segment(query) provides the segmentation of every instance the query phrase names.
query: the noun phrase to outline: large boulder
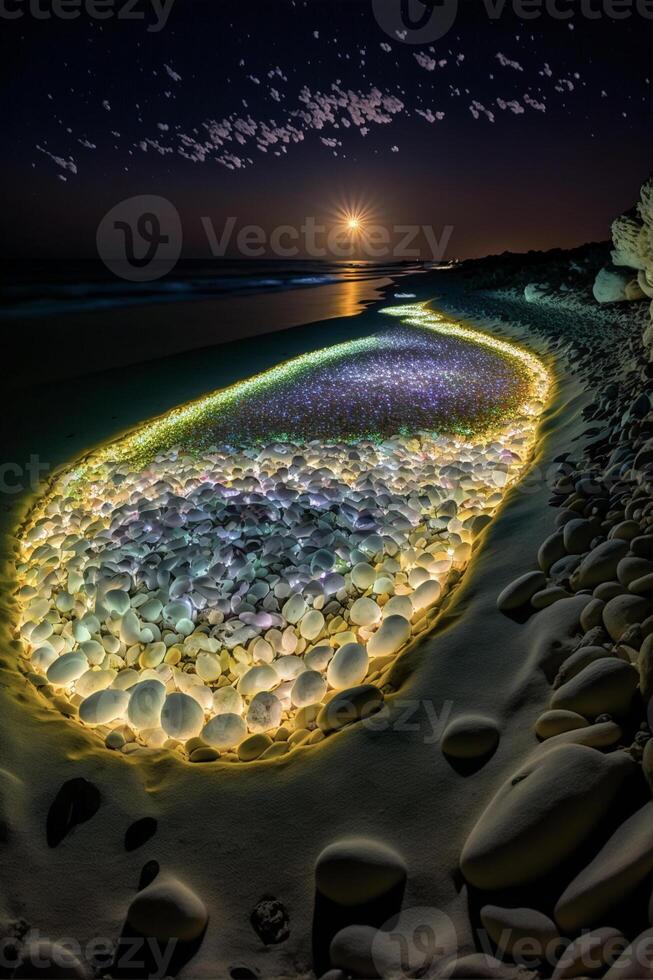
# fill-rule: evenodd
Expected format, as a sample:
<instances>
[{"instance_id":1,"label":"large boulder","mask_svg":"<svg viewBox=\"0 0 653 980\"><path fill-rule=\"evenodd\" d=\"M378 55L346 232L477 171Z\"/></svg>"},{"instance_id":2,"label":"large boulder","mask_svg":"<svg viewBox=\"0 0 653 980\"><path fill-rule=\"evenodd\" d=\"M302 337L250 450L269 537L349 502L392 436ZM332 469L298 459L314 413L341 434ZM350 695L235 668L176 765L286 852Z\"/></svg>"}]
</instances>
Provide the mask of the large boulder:
<instances>
[{"instance_id":1,"label":"large boulder","mask_svg":"<svg viewBox=\"0 0 653 980\"><path fill-rule=\"evenodd\" d=\"M553 692L550 704L551 708L575 712L587 718L595 718L605 713L622 717L628 713L639 681L639 673L635 667L616 657L609 657L594 661Z\"/></svg>"},{"instance_id":2,"label":"large boulder","mask_svg":"<svg viewBox=\"0 0 653 980\"><path fill-rule=\"evenodd\" d=\"M571 882L563 893L555 907L555 919L565 932L573 932L609 920L610 915L615 914L622 903L653 870L653 802L647 804L622 824L594 858Z\"/></svg>"},{"instance_id":3,"label":"large boulder","mask_svg":"<svg viewBox=\"0 0 653 980\"><path fill-rule=\"evenodd\" d=\"M627 778L637 767L625 752L606 755L582 745L567 744L533 756L503 784L470 833L461 855L461 869L468 882L479 889L493 890L526 885L556 869L575 852L605 815Z\"/></svg>"},{"instance_id":4,"label":"large boulder","mask_svg":"<svg viewBox=\"0 0 653 980\"><path fill-rule=\"evenodd\" d=\"M627 288L633 280L632 270L625 271L614 266L609 266L600 270L596 277L593 287L593 294L597 302L604 304L608 303L623 302L627 301Z\"/></svg>"}]
</instances>

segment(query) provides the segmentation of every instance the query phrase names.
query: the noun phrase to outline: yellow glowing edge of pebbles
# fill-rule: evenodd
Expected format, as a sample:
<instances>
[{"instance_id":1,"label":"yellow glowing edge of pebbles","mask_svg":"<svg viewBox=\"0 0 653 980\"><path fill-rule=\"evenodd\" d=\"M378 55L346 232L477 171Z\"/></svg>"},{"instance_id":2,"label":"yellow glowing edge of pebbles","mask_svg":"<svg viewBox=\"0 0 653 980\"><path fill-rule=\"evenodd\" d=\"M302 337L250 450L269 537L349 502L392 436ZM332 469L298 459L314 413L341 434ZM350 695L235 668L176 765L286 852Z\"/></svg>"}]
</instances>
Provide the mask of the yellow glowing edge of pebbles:
<instances>
[{"instance_id":1,"label":"yellow glowing edge of pebbles","mask_svg":"<svg viewBox=\"0 0 653 980\"><path fill-rule=\"evenodd\" d=\"M238 396L245 396L257 390L261 385L283 380L304 368L325 365L335 359L353 354L366 348L372 338L366 337L326 347L295 357L249 378L170 410L162 416L140 426L137 432L113 440L104 447L91 452L86 462L72 467L59 477L59 482L68 483L86 478L89 469L110 461L115 462L127 461L142 462L165 448L171 448L170 438L174 436L174 431L188 421L196 421L208 408L215 409ZM490 349L521 362L531 373L535 398L543 400L550 385L550 374L541 360L534 354L511 342L502 340L482 331L457 324L428 309L426 303L382 308L379 313L405 318L404 322L409 325L424 328L443 335L455 337ZM526 403L521 411L533 414Z\"/></svg>"}]
</instances>

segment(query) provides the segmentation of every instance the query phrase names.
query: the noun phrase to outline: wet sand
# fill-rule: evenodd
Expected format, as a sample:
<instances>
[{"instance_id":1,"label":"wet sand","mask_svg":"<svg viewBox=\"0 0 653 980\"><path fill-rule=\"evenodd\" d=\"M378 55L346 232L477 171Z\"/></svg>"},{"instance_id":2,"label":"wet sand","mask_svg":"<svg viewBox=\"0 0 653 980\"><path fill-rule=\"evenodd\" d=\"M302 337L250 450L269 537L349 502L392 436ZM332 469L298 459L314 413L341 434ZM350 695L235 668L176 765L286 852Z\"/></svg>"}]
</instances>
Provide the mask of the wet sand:
<instances>
[{"instance_id":1,"label":"wet sand","mask_svg":"<svg viewBox=\"0 0 653 980\"><path fill-rule=\"evenodd\" d=\"M307 323L357 315L370 303L378 299L392 279L380 277L376 279L347 280L340 283L274 293L129 307L112 310L3 321L4 355L12 369L5 382L8 390L52 384L80 376L86 379L93 374L285 330Z\"/></svg>"}]
</instances>

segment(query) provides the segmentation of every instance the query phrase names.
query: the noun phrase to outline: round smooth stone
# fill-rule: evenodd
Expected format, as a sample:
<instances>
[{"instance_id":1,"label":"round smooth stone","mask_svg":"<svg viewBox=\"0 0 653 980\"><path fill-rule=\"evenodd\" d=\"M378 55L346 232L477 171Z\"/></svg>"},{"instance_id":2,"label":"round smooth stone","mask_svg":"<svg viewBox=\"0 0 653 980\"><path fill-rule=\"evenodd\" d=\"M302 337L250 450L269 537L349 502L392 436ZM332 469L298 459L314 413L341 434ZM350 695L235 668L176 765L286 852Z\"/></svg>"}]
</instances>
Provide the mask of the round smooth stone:
<instances>
[{"instance_id":1,"label":"round smooth stone","mask_svg":"<svg viewBox=\"0 0 653 980\"><path fill-rule=\"evenodd\" d=\"M215 681L222 675L222 667L220 661L219 655L204 651L198 654L195 665L197 674L204 682L210 682Z\"/></svg>"},{"instance_id":2,"label":"round smooth stone","mask_svg":"<svg viewBox=\"0 0 653 980\"><path fill-rule=\"evenodd\" d=\"M128 692L110 689L96 692L81 702L79 709L79 717L82 722L92 726L108 724L121 718L125 715L128 707L130 696Z\"/></svg>"},{"instance_id":3,"label":"round smooth stone","mask_svg":"<svg viewBox=\"0 0 653 980\"><path fill-rule=\"evenodd\" d=\"M203 740L213 747L220 749L228 749L238 746L248 735L246 722L239 714L229 713L224 713L217 715L208 722L202 730L201 736Z\"/></svg>"},{"instance_id":4,"label":"round smooth stone","mask_svg":"<svg viewBox=\"0 0 653 980\"><path fill-rule=\"evenodd\" d=\"M48 669L46 675L48 681L55 687L65 687L73 683L87 671L89 666L87 658L80 652L71 652L62 655L53 662Z\"/></svg>"},{"instance_id":5,"label":"round smooth stone","mask_svg":"<svg viewBox=\"0 0 653 980\"><path fill-rule=\"evenodd\" d=\"M329 958L332 965L342 972L342 976L352 976L364 978L379 977L381 972L378 954L375 956L375 942L378 932L374 927L366 925L349 925L337 932L330 943L329 952Z\"/></svg>"},{"instance_id":6,"label":"round smooth stone","mask_svg":"<svg viewBox=\"0 0 653 980\"><path fill-rule=\"evenodd\" d=\"M201 707L193 697L183 693L175 692L167 696L162 709L160 723L163 729L169 737L184 740L199 734L204 725L204 713Z\"/></svg>"},{"instance_id":7,"label":"round smooth stone","mask_svg":"<svg viewBox=\"0 0 653 980\"><path fill-rule=\"evenodd\" d=\"M371 598L363 597L356 600L353 604L350 611L350 620L357 625L365 627L371 626L378 622L381 618L381 610L377 603Z\"/></svg>"},{"instance_id":8,"label":"round smooth stone","mask_svg":"<svg viewBox=\"0 0 653 980\"><path fill-rule=\"evenodd\" d=\"M39 645L45 642L53 633L53 626L49 621L45 620L33 628L30 634L30 642L34 645Z\"/></svg>"},{"instance_id":9,"label":"round smooth stone","mask_svg":"<svg viewBox=\"0 0 653 980\"><path fill-rule=\"evenodd\" d=\"M58 610L63 613L69 613L74 607L75 601L74 597L67 593L59 593L55 601L55 605Z\"/></svg>"},{"instance_id":10,"label":"round smooth stone","mask_svg":"<svg viewBox=\"0 0 653 980\"><path fill-rule=\"evenodd\" d=\"M375 714L382 708L384 700L383 694L374 684L362 684L339 692L321 709L317 719L318 728L326 734L340 730L348 725Z\"/></svg>"},{"instance_id":11,"label":"round smooth stone","mask_svg":"<svg viewBox=\"0 0 653 980\"><path fill-rule=\"evenodd\" d=\"M112 684L113 688L121 690L127 690L135 686L139 681L141 676L139 672L130 668L120 671Z\"/></svg>"},{"instance_id":12,"label":"round smooth stone","mask_svg":"<svg viewBox=\"0 0 653 980\"><path fill-rule=\"evenodd\" d=\"M304 665L311 671L325 671L335 652L333 648L325 644L316 647L304 656Z\"/></svg>"},{"instance_id":13,"label":"round smooth stone","mask_svg":"<svg viewBox=\"0 0 653 980\"><path fill-rule=\"evenodd\" d=\"M130 610L122 616L120 627L120 639L129 646L136 644L140 641L141 631L141 625L138 617L134 611Z\"/></svg>"},{"instance_id":14,"label":"round smooth stone","mask_svg":"<svg viewBox=\"0 0 653 980\"><path fill-rule=\"evenodd\" d=\"M300 708L315 703L320 702L326 693L327 689L327 684L321 673L316 670L307 670L299 674L293 685L290 697L293 705Z\"/></svg>"},{"instance_id":15,"label":"round smooth stone","mask_svg":"<svg viewBox=\"0 0 653 980\"><path fill-rule=\"evenodd\" d=\"M188 617L191 612L191 604L189 600L176 599L164 606L163 613L164 618L170 622L177 623L180 619Z\"/></svg>"},{"instance_id":16,"label":"round smooth stone","mask_svg":"<svg viewBox=\"0 0 653 980\"><path fill-rule=\"evenodd\" d=\"M327 674L327 681L329 685L337 690L342 690L359 684L366 676L369 664L369 658L366 648L359 643L351 642L343 645L336 653L328 665Z\"/></svg>"},{"instance_id":17,"label":"round smooth stone","mask_svg":"<svg viewBox=\"0 0 653 980\"><path fill-rule=\"evenodd\" d=\"M252 655L255 662L262 663L272 663L274 659L274 650L271 644L266 640L260 637L254 644L252 648Z\"/></svg>"},{"instance_id":18,"label":"round smooth stone","mask_svg":"<svg viewBox=\"0 0 653 980\"><path fill-rule=\"evenodd\" d=\"M410 597L405 595L397 595L391 597L382 609L382 616L384 620L390 616L397 615L401 616L410 622L413 616L415 611Z\"/></svg>"},{"instance_id":19,"label":"round smooth stone","mask_svg":"<svg viewBox=\"0 0 653 980\"><path fill-rule=\"evenodd\" d=\"M330 572L336 561L335 555L332 552L325 549L320 549L312 555L310 567L313 575Z\"/></svg>"},{"instance_id":20,"label":"round smooth stone","mask_svg":"<svg viewBox=\"0 0 653 980\"><path fill-rule=\"evenodd\" d=\"M142 668L147 669L157 667L164 660L167 650L164 642L156 642L148 645L139 657L139 663Z\"/></svg>"},{"instance_id":21,"label":"round smooth stone","mask_svg":"<svg viewBox=\"0 0 653 980\"><path fill-rule=\"evenodd\" d=\"M410 623L402 616L393 615L384 620L378 630L370 638L367 649L370 657L388 656L397 652L409 640L411 633Z\"/></svg>"},{"instance_id":22,"label":"round smooth stone","mask_svg":"<svg viewBox=\"0 0 653 980\"><path fill-rule=\"evenodd\" d=\"M237 750L240 761L247 762L256 760L274 743L268 734L260 733L251 735L240 743Z\"/></svg>"},{"instance_id":23,"label":"round smooth stone","mask_svg":"<svg viewBox=\"0 0 653 980\"><path fill-rule=\"evenodd\" d=\"M35 650L32 654L30 661L33 668L41 673L45 673L48 669L57 659L57 652L50 646L43 646Z\"/></svg>"},{"instance_id":24,"label":"round smooth stone","mask_svg":"<svg viewBox=\"0 0 653 980\"><path fill-rule=\"evenodd\" d=\"M293 594L287 601L282 608L282 615L288 623L297 624L306 613L308 608L302 594Z\"/></svg>"},{"instance_id":25,"label":"round smooth stone","mask_svg":"<svg viewBox=\"0 0 653 980\"><path fill-rule=\"evenodd\" d=\"M251 733L265 733L280 726L282 713L282 705L278 698L270 692L259 692L251 701L247 714L247 727Z\"/></svg>"},{"instance_id":26,"label":"round smooth stone","mask_svg":"<svg viewBox=\"0 0 653 980\"><path fill-rule=\"evenodd\" d=\"M127 920L138 934L148 938L166 942L172 940L191 941L198 938L203 932L208 921L208 913L204 904L190 888L175 878L167 877L162 879L158 876L155 881L136 895L127 912Z\"/></svg>"},{"instance_id":27,"label":"round smooth stone","mask_svg":"<svg viewBox=\"0 0 653 980\"><path fill-rule=\"evenodd\" d=\"M452 721L445 730L442 741L442 752L451 758L466 759L481 758L494 750L499 742L500 734L497 724L493 719L482 715L474 714L464 714Z\"/></svg>"},{"instance_id":28,"label":"round smooth stone","mask_svg":"<svg viewBox=\"0 0 653 980\"><path fill-rule=\"evenodd\" d=\"M318 610L312 609L303 616L299 624L300 635L305 639L309 641L314 641L320 634L324 628L325 622L323 614Z\"/></svg>"},{"instance_id":29,"label":"round smooth stone","mask_svg":"<svg viewBox=\"0 0 653 980\"><path fill-rule=\"evenodd\" d=\"M79 649L84 655L91 666L98 666L102 664L106 656L106 652L103 646L96 641L90 640L81 643Z\"/></svg>"},{"instance_id":30,"label":"round smooth stone","mask_svg":"<svg viewBox=\"0 0 653 980\"><path fill-rule=\"evenodd\" d=\"M243 699L236 689L230 686L218 689L214 692L212 700L212 710L215 715L226 714L231 714L242 715L244 704Z\"/></svg>"},{"instance_id":31,"label":"round smooth stone","mask_svg":"<svg viewBox=\"0 0 653 980\"><path fill-rule=\"evenodd\" d=\"M425 582L429 580L429 575L427 570L422 567L418 567L411 570L408 576L408 584L415 590Z\"/></svg>"},{"instance_id":32,"label":"round smooth stone","mask_svg":"<svg viewBox=\"0 0 653 980\"><path fill-rule=\"evenodd\" d=\"M438 581L429 579L418 586L410 597L413 606L416 611L427 608L435 603L440 596L441 591L441 587Z\"/></svg>"},{"instance_id":33,"label":"round smooth stone","mask_svg":"<svg viewBox=\"0 0 653 980\"><path fill-rule=\"evenodd\" d=\"M176 626L176 631L184 637L189 636L194 632L195 626L193 622L190 618L184 617L177 621Z\"/></svg>"},{"instance_id":34,"label":"round smooth stone","mask_svg":"<svg viewBox=\"0 0 653 980\"><path fill-rule=\"evenodd\" d=\"M129 689L130 697L128 712L128 718L131 725L138 730L157 727L160 722L162 709L166 698L166 687L161 681L150 679L136 684Z\"/></svg>"},{"instance_id":35,"label":"round smooth stone","mask_svg":"<svg viewBox=\"0 0 653 980\"><path fill-rule=\"evenodd\" d=\"M547 586L547 579L543 572L532 571L525 574L511 582L499 595L496 601L497 607L500 611L505 612L516 610L528 603L533 595Z\"/></svg>"},{"instance_id":36,"label":"round smooth stone","mask_svg":"<svg viewBox=\"0 0 653 980\"><path fill-rule=\"evenodd\" d=\"M99 691L107 689L111 686L117 675L116 670L88 670L75 682L75 694L83 698L87 698Z\"/></svg>"},{"instance_id":37,"label":"round smooth stone","mask_svg":"<svg viewBox=\"0 0 653 980\"><path fill-rule=\"evenodd\" d=\"M390 595L394 593L395 585L394 579L389 576L379 576L375 581L372 587L373 592L378 595L384 595L382 594Z\"/></svg>"},{"instance_id":38,"label":"round smooth stone","mask_svg":"<svg viewBox=\"0 0 653 980\"><path fill-rule=\"evenodd\" d=\"M294 655L287 655L279 657L274 663L273 667L281 681L294 681L299 674L307 669L307 665L301 657Z\"/></svg>"},{"instance_id":39,"label":"round smooth stone","mask_svg":"<svg viewBox=\"0 0 653 980\"><path fill-rule=\"evenodd\" d=\"M351 575L352 582L360 591L365 591L372 587L377 576L376 571L366 562L359 562L352 568Z\"/></svg>"},{"instance_id":40,"label":"round smooth stone","mask_svg":"<svg viewBox=\"0 0 653 980\"><path fill-rule=\"evenodd\" d=\"M208 763L217 761L220 757L219 751L215 748L207 746L203 746L195 749L189 754L189 761L194 764L199 763Z\"/></svg>"},{"instance_id":41,"label":"round smooth stone","mask_svg":"<svg viewBox=\"0 0 653 980\"><path fill-rule=\"evenodd\" d=\"M139 607L139 612L144 621L150 623L155 623L161 618L163 610L162 603L156 599L149 599Z\"/></svg>"},{"instance_id":42,"label":"round smooth stone","mask_svg":"<svg viewBox=\"0 0 653 980\"><path fill-rule=\"evenodd\" d=\"M128 593L122 590L114 589L109 591L104 595L103 603L108 610L120 616L124 616L128 611L130 607L130 597Z\"/></svg>"},{"instance_id":43,"label":"round smooth stone","mask_svg":"<svg viewBox=\"0 0 653 980\"><path fill-rule=\"evenodd\" d=\"M240 680L238 687L239 693L246 697L251 697L275 687L279 682L279 676L273 666L269 665L262 665L249 668L243 675Z\"/></svg>"},{"instance_id":44,"label":"round smooth stone","mask_svg":"<svg viewBox=\"0 0 653 980\"><path fill-rule=\"evenodd\" d=\"M367 536L363 541L360 546L361 551L372 556L376 555L378 553L383 551L384 545L383 538L378 534L373 533Z\"/></svg>"},{"instance_id":45,"label":"round smooth stone","mask_svg":"<svg viewBox=\"0 0 653 980\"><path fill-rule=\"evenodd\" d=\"M381 898L406 880L407 870L404 860L396 851L384 843L368 838L346 838L328 845L318 857L315 868L316 889L324 896L340 906L358 906Z\"/></svg>"},{"instance_id":46,"label":"round smooth stone","mask_svg":"<svg viewBox=\"0 0 653 980\"><path fill-rule=\"evenodd\" d=\"M338 573L333 572L325 576L322 582L323 591L325 596L330 596L335 594L345 587L345 577Z\"/></svg>"},{"instance_id":47,"label":"round smooth stone","mask_svg":"<svg viewBox=\"0 0 653 980\"><path fill-rule=\"evenodd\" d=\"M114 730L107 735L105 741L105 746L109 749L115 751L121 750L126 743L125 738L121 732L117 730Z\"/></svg>"},{"instance_id":48,"label":"round smooth stone","mask_svg":"<svg viewBox=\"0 0 653 980\"><path fill-rule=\"evenodd\" d=\"M589 723L586 718L575 712L562 709L545 711L537 720L534 727L535 733L542 739L547 739L566 732L588 727Z\"/></svg>"}]
</instances>

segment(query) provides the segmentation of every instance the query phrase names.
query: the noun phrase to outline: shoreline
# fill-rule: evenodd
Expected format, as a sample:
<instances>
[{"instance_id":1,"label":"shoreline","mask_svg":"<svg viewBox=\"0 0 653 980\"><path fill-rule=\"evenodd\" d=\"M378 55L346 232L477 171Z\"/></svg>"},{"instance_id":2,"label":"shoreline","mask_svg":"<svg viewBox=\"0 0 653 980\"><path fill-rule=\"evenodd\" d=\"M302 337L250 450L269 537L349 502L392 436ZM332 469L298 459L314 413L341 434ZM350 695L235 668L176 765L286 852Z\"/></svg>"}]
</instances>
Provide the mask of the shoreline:
<instances>
[{"instance_id":1,"label":"shoreline","mask_svg":"<svg viewBox=\"0 0 653 980\"><path fill-rule=\"evenodd\" d=\"M122 309L4 320L3 327L10 336L6 356L13 366L12 376L7 379L8 390L28 390L50 384L50 370L53 363L57 365L57 383L83 375L84 385L103 372L136 367L163 359L181 356L256 337L273 335L299 326L341 318L354 317L381 298L383 291L409 272L398 272L395 276L353 280L274 293L232 296L126 307ZM89 359L98 357L97 333L107 340L101 360L89 373ZM91 333L95 336L87 351L85 340ZM39 350L39 360L35 365L30 353ZM21 341L21 337L29 337L29 351ZM59 355L63 344L65 357Z\"/></svg>"}]
</instances>

